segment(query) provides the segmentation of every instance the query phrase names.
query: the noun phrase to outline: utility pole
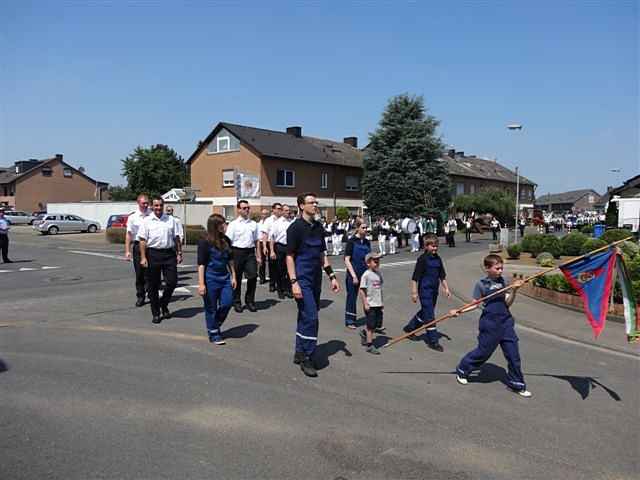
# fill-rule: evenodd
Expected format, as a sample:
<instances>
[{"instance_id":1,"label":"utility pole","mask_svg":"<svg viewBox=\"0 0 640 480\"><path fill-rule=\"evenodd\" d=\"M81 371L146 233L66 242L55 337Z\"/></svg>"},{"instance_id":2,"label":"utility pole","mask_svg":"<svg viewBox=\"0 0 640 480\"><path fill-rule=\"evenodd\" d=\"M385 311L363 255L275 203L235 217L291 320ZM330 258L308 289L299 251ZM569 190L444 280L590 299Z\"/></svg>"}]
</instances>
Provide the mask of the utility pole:
<instances>
[{"instance_id":1,"label":"utility pole","mask_svg":"<svg viewBox=\"0 0 640 480\"><path fill-rule=\"evenodd\" d=\"M518 243L518 232L519 210L519 167L516 166L515 170L516 176L516 207L514 227L514 243Z\"/></svg>"}]
</instances>

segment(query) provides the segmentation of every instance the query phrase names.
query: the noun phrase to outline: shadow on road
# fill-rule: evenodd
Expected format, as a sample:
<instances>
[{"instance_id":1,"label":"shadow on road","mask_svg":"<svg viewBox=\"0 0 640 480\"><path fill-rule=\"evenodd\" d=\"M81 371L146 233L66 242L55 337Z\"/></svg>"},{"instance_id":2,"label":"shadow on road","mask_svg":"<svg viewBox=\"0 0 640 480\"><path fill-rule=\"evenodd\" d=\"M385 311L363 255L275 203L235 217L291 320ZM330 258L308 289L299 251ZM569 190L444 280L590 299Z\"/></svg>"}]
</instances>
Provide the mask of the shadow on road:
<instances>
[{"instance_id":1,"label":"shadow on road","mask_svg":"<svg viewBox=\"0 0 640 480\"><path fill-rule=\"evenodd\" d=\"M260 325L254 324L245 324L243 325L236 326L222 332L225 338L233 338L235 339L244 338L255 331Z\"/></svg>"},{"instance_id":2,"label":"shadow on road","mask_svg":"<svg viewBox=\"0 0 640 480\"><path fill-rule=\"evenodd\" d=\"M1 373L5 372L9 370L9 366L8 365L4 360L0 359L0 373Z\"/></svg>"},{"instance_id":3,"label":"shadow on road","mask_svg":"<svg viewBox=\"0 0 640 480\"><path fill-rule=\"evenodd\" d=\"M595 390L598 386L605 390L614 401L621 401L621 398L618 393L599 382L593 377L563 375L543 374L525 374L525 376L551 377L568 382L575 391L578 392L583 400L587 398L591 391Z\"/></svg>"},{"instance_id":4,"label":"shadow on road","mask_svg":"<svg viewBox=\"0 0 640 480\"><path fill-rule=\"evenodd\" d=\"M26 263L30 263L35 261L32 259L24 259L22 260L12 260L11 263L15 264Z\"/></svg>"},{"instance_id":5,"label":"shadow on road","mask_svg":"<svg viewBox=\"0 0 640 480\"><path fill-rule=\"evenodd\" d=\"M329 357L330 357L341 351L348 357L352 357L352 353L348 350L345 342L338 340L332 340L317 346L314 355L314 362L317 369L322 370L330 365Z\"/></svg>"},{"instance_id":6,"label":"shadow on road","mask_svg":"<svg viewBox=\"0 0 640 480\"><path fill-rule=\"evenodd\" d=\"M190 307L181 309L172 312L172 317L177 318L191 318L204 312L204 307Z\"/></svg>"},{"instance_id":7,"label":"shadow on road","mask_svg":"<svg viewBox=\"0 0 640 480\"><path fill-rule=\"evenodd\" d=\"M322 309L329 307L334 301L329 299L321 299L320 301L319 308Z\"/></svg>"},{"instance_id":8,"label":"shadow on road","mask_svg":"<svg viewBox=\"0 0 640 480\"><path fill-rule=\"evenodd\" d=\"M272 299L265 299L267 300L257 301L255 303L256 307L258 311L265 310L266 310L278 304L280 302L279 301Z\"/></svg>"}]
</instances>

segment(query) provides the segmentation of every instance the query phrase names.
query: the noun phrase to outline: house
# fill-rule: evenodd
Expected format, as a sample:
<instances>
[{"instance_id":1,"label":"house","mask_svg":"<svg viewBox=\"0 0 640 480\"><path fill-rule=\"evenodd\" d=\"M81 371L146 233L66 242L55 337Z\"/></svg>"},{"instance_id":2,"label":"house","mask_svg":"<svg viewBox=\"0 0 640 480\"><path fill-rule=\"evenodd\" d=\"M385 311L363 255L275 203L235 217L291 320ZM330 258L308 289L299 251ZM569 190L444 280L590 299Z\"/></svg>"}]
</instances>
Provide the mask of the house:
<instances>
[{"instance_id":1,"label":"house","mask_svg":"<svg viewBox=\"0 0 640 480\"><path fill-rule=\"evenodd\" d=\"M99 200L106 199L108 183L97 181L85 174L82 168L76 169L64 161L62 154L57 154L53 158L42 160L33 159L15 162L13 167L0 167L0 205L19 210L29 211L44 210L49 202L72 202L86 200Z\"/></svg>"},{"instance_id":2,"label":"house","mask_svg":"<svg viewBox=\"0 0 640 480\"><path fill-rule=\"evenodd\" d=\"M190 201L194 199L194 193L181 188L173 188L161 196L165 202L173 202Z\"/></svg>"},{"instance_id":3,"label":"house","mask_svg":"<svg viewBox=\"0 0 640 480\"><path fill-rule=\"evenodd\" d=\"M236 173L250 179L251 190L254 194L248 199L253 213L262 208L270 208L272 203L279 202L296 207L296 196L302 192L309 191L317 193L321 215L332 217L337 207L346 207L353 213L362 212L363 206L360 184L363 152L358 148L356 136L344 138L342 142L302 135L302 127L288 127L285 132L251 127L221 121L198 146L187 161L192 188L199 190L198 201L212 201L214 211L230 218L236 216Z\"/></svg>"},{"instance_id":4,"label":"house","mask_svg":"<svg viewBox=\"0 0 640 480\"><path fill-rule=\"evenodd\" d=\"M471 194L484 190L504 190L509 192L515 197L518 184L519 182L519 202L521 210L532 209L534 205L536 183L523 176L519 176L513 171L500 164L495 160L478 157L474 155L467 155L454 149L448 149L442 157L448 165L452 189L451 194L453 199L456 195Z\"/></svg>"},{"instance_id":5,"label":"house","mask_svg":"<svg viewBox=\"0 0 640 480\"><path fill-rule=\"evenodd\" d=\"M575 213L587 211L595 211L602 203L600 194L592 189L581 189L567 192L543 195L538 198L535 203L535 207L548 212L563 213L571 212Z\"/></svg>"}]
</instances>

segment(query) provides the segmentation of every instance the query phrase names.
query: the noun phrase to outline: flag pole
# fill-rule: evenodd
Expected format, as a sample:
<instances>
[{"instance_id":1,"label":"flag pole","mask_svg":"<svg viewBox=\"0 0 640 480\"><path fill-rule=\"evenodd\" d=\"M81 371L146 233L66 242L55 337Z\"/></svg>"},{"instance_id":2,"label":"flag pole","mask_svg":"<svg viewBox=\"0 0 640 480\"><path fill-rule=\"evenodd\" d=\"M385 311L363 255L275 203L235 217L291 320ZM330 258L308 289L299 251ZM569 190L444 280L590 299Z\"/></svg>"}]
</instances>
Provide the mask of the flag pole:
<instances>
[{"instance_id":1,"label":"flag pole","mask_svg":"<svg viewBox=\"0 0 640 480\"><path fill-rule=\"evenodd\" d=\"M432 326L442 322L459 314L487 300L514 288L512 284L490 294L466 304L455 310L455 315L448 313L425 324L412 331L390 340L383 346L386 348L402 341ZM621 240L616 241L599 248L554 267L541 271L529 276L522 280L525 283L551 272L579 261L594 254L608 249L614 246L634 238L631 236Z\"/></svg>"}]
</instances>

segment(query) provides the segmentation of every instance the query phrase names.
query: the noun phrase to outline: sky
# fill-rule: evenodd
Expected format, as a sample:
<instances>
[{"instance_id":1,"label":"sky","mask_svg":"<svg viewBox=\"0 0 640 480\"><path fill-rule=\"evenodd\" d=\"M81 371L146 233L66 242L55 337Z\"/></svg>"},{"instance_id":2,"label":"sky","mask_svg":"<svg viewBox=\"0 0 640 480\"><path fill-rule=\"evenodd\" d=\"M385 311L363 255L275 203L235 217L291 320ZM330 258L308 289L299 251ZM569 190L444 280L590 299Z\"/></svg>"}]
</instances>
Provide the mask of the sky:
<instances>
[{"instance_id":1,"label":"sky","mask_svg":"<svg viewBox=\"0 0 640 480\"><path fill-rule=\"evenodd\" d=\"M122 185L121 162L138 145L168 144L186 159L220 120L275 130L301 124L304 134L336 140L356 135L362 147L376 128L389 97L405 93L423 96L429 113L440 121L439 133L445 143L467 153L494 159L510 168L519 167L520 173L538 184L537 195L591 187L601 192L640 172L638 112L639 19L637 1L466 1L452 2L350 1L124 2L79 2L6 0L0 3L0 166L9 166L18 160L63 154L66 161L100 180ZM506 130L507 123L522 123L523 131Z\"/></svg>"}]
</instances>

